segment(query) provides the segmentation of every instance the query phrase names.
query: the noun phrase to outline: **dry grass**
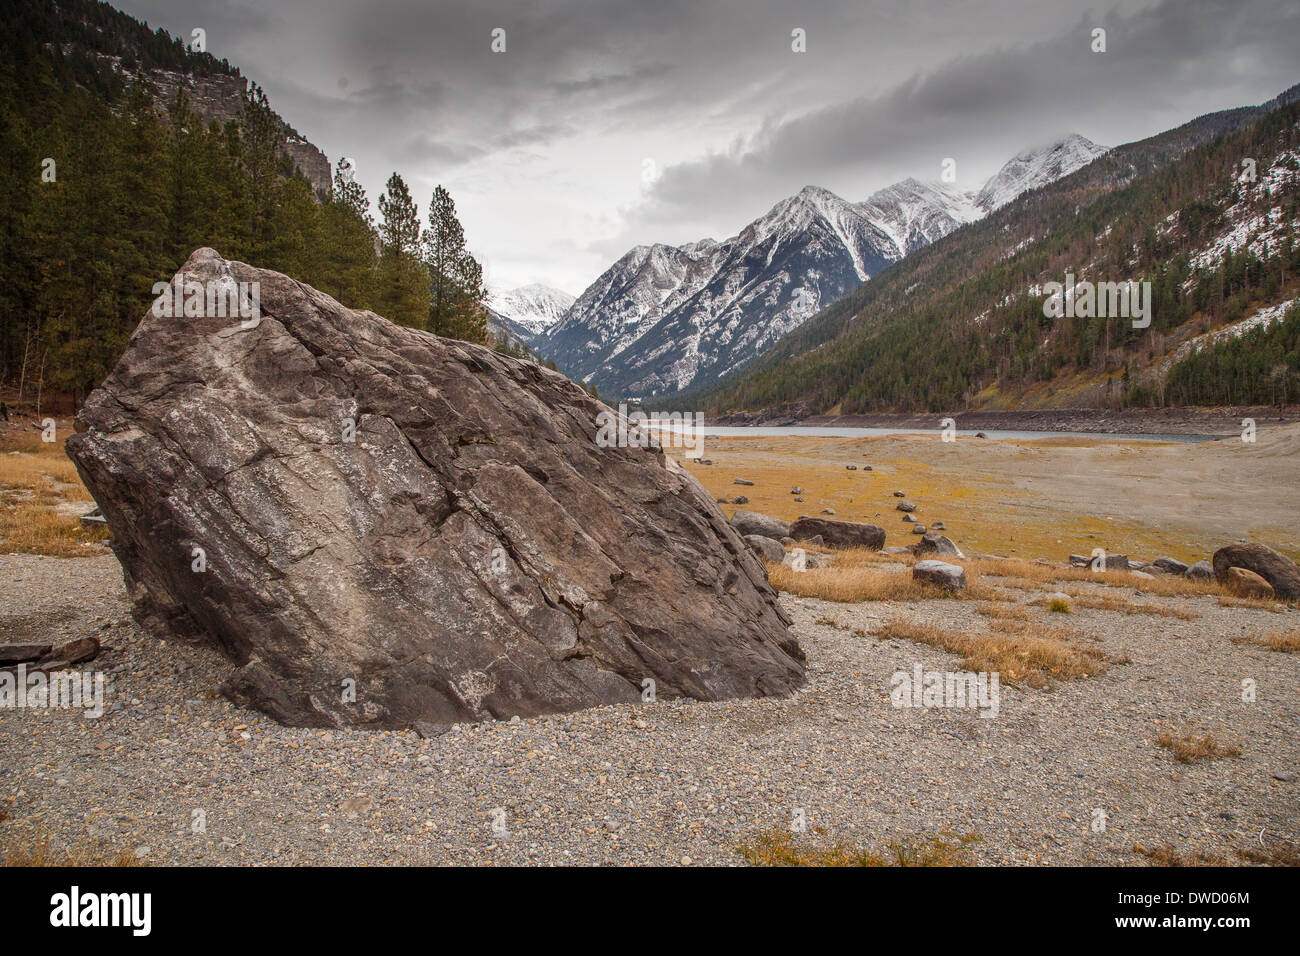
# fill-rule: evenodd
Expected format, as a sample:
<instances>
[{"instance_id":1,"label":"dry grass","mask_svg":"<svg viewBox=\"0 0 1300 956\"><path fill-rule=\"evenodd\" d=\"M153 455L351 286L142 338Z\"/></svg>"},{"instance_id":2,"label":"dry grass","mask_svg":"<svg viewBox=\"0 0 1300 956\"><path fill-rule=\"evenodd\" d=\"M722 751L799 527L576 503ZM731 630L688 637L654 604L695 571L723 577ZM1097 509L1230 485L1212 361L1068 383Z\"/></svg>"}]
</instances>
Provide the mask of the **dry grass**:
<instances>
[{"instance_id":1,"label":"dry grass","mask_svg":"<svg viewBox=\"0 0 1300 956\"><path fill-rule=\"evenodd\" d=\"M1160 866L1174 867L1219 866L1233 865L1234 861L1220 854L1212 854L1201 851L1180 851L1169 844L1152 848L1148 848L1136 842L1132 850ZM1300 867L1300 849L1293 844L1282 842L1269 847L1257 848L1252 846L1233 850L1240 859L1258 865Z\"/></svg>"},{"instance_id":2,"label":"dry grass","mask_svg":"<svg viewBox=\"0 0 1300 956\"><path fill-rule=\"evenodd\" d=\"M1013 602L993 600L982 603L977 606L977 612L988 618L1002 620L1030 620L1030 613L1019 605Z\"/></svg>"},{"instance_id":3,"label":"dry grass","mask_svg":"<svg viewBox=\"0 0 1300 956\"><path fill-rule=\"evenodd\" d=\"M1142 579L1126 571L1095 572L1089 569L1063 566L1009 558L997 558L965 562L967 568L976 567L981 574L1003 577L1010 580L999 582L1007 586L1033 590L1051 584L1062 582L1088 582L1105 586L1129 588L1154 595L1172 597L1193 597L1207 595L1223 595L1226 591L1216 580L1202 581L1168 575Z\"/></svg>"},{"instance_id":4,"label":"dry grass","mask_svg":"<svg viewBox=\"0 0 1300 956\"><path fill-rule=\"evenodd\" d=\"M104 847L54 848L46 837L29 844L7 845L0 866L11 867L133 867L143 865L134 855L124 850L114 850Z\"/></svg>"},{"instance_id":5,"label":"dry grass","mask_svg":"<svg viewBox=\"0 0 1300 956\"><path fill-rule=\"evenodd\" d=\"M102 542L109 536L103 526L85 526L78 516L90 510L93 502L81 482L74 466L65 454L62 440L47 444L34 432L8 439L0 450L0 551L62 556L79 556L103 552ZM60 427L60 435L71 430Z\"/></svg>"},{"instance_id":6,"label":"dry grass","mask_svg":"<svg viewBox=\"0 0 1300 956\"><path fill-rule=\"evenodd\" d=\"M1225 595L1218 598L1218 606L1265 610L1280 614L1287 606L1278 600L1270 598L1247 598Z\"/></svg>"},{"instance_id":7,"label":"dry grass","mask_svg":"<svg viewBox=\"0 0 1300 956\"><path fill-rule=\"evenodd\" d=\"M1057 604L1064 604L1066 613L1070 610L1071 603L1078 608L1116 611L1132 615L1142 614L1174 618L1187 621L1199 619L1197 614L1180 608L1171 608L1150 604L1139 604L1111 595L1093 595L1076 593L1077 589L1070 589L1071 602L1065 602L1060 599L1040 599L1030 603L1046 607L1052 611L1058 611Z\"/></svg>"},{"instance_id":8,"label":"dry grass","mask_svg":"<svg viewBox=\"0 0 1300 956\"><path fill-rule=\"evenodd\" d=\"M1210 760L1241 756L1241 751L1237 745L1219 743L1208 733L1200 736L1189 734L1175 736L1168 732L1162 732L1156 741L1158 745L1172 751L1177 760L1183 763L1191 763L1201 760Z\"/></svg>"},{"instance_id":9,"label":"dry grass","mask_svg":"<svg viewBox=\"0 0 1300 956\"><path fill-rule=\"evenodd\" d=\"M913 601L938 598L996 600L998 596L969 579L966 591L948 591L936 586L914 580L909 570L890 570L867 567L833 566L797 571L783 564L767 563L769 580L775 588L799 596L843 603L855 603L865 601Z\"/></svg>"},{"instance_id":10,"label":"dry grass","mask_svg":"<svg viewBox=\"0 0 1300 956\"><path fill-rule=\"evenodd\" d=\"M1134 852L1144 856L1158 866L1173 867L1220 866L1229 865L1230 861L1226 857L1215 854L1208 854L1201 851L1179 851L1171 843L1152 848L1148 848L1139 843L1135 843L1133 848Z\"/></svg>"},{"instance_id":11,"label":"dry grass","mask_svg":"<svg viewBox=\"0 0 1300 956\"><path fill-rule=\"evenodd\" d=\"M1289 631L1279 631L1261 636L1239 636L1231 639L1233 643L1261 646L1281 653L1295 653L1300 651L1300 629Z\"/></svg>"},{"instance_id":12,"label":"dry grass","mask_svg":"<svg viewBox=\"0 0 1300 956\"><path fill-rule=\"evenodd\" d=\"M739 847L740 853L751 865L762 866L877 867L941 867L970 865L968 845L982 841L976 834L957 835L946 832L934 837L889 843L882 851L840 844L826 845L808 841L797 841L793 835L783 830L772 830L758 835L753 841Z\"/></svg>"},{"instance_id":13,"label":"dry grass","mask_svg":"<svg viewBox=\"0 0 1300 956\"><path fill-rule=\"evenodd\" d=\"M1080 635L1067 629L1012 619L994 619L993 623L1002 629L1000 633L978 634L946 630L935 626L898 621L889 622L875 633L881 639L905 640L941 648L962 658L959 666L970 671L999 672L1001 682L1042 688L1054 680L1085 679L1102 672L1107 664L1106 656L1095 650L1073 645Z\"/></svg>"}]
</instances>

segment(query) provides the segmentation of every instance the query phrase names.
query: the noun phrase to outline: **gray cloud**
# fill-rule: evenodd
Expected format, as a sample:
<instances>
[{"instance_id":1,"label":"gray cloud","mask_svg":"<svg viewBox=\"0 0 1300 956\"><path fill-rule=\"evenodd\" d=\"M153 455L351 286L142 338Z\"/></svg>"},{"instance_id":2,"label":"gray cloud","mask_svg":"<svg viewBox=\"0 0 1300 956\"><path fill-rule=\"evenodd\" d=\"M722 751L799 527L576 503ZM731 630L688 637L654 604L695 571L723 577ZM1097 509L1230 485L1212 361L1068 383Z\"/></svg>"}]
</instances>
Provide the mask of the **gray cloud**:
<instances>
[{"instance_id":1,"label":"gray cloud","mask_svg":"<svg viewBox=\"0 0 1300 956\"><path fill-rule=\"evenodd\" d=\"M811 182L856 199L904 176L935 177L944 156L958 159L959 185L973 187L1019 149L1076 131L1108 146L1146 136L1207 111L1264 100L1299 80L1300 8L1293 0L1115 0L1084 14L1073 0L986 0L977 5L949 0L831 0L813 5L777 0L632 0L600 4L579 0L498 0L463 5L442 0L270 0L257 4L216 0L121 0L125 10L181 35L203 25L213 54L226 57L265 87L276 109L332 158L351 156L372 199L395 168L403 174L423 206L435 182L452 188L472 247L491 265L488 279L508 284L545 280L577 292L632 244L729 236L776 201ZM1107 28L1108 53L1089 52L1089 31L1096 25ZM488 44L493 27L507 30L507 53L493 55ZM808 52L791 52L790 31L807 30ZM647 158L662 175L648 184L640 177Z\"/></svg>"}]
</instances>

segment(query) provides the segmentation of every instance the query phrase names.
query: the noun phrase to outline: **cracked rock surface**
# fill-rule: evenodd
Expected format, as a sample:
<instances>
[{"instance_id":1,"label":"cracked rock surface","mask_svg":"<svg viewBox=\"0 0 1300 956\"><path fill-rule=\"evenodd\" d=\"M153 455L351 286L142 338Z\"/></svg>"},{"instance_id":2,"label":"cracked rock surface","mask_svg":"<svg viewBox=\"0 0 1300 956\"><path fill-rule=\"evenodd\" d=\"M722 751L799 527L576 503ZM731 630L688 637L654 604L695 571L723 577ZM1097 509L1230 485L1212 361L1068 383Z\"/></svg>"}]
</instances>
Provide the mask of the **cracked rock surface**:
<instances>
[{"instance_id":1,"label":"cracked rock surface","mask_svg":"<svg viewBox=\"0 0 1300 956\"><path fill-rule=\"evenodd\" d=\"M233 699L291 725L391 727L543 714L640 699L652 680L655 695L706 700L787 694L803 682L803 657L762 567L701 486L658 449L597 446L599 403L563 376L482 348L394 325L370 312L353 311L300 282L199 249L180 270L192 282L258 282L262 320L246 329L238 316L160 317L148 311L114 371L86 402L67 450L106 518L138 620L158 636L213 644L240 666L222 688Z\"/></svg>"}]
</instances>

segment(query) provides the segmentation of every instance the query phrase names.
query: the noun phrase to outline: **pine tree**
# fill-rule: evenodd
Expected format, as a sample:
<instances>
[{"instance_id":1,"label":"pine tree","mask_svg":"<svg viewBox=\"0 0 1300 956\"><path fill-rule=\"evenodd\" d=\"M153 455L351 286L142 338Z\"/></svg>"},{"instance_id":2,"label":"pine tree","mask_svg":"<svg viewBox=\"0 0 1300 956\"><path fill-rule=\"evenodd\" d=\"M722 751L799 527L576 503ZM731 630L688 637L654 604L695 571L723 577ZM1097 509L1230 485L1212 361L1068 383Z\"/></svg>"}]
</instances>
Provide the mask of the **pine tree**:
<instances>
[{"instance_id":1,"label":"pine tree","mask_svg":"<svg viewBox=\"0 0 1300 956\"><path fill-rule=\"evenodd\" d=\"M374 304L377 259L375 250L376 236L365 190L340 166L335 172L330 198L323 210L325 239L330 267L329 274L323 278L320 287L344 304L353 308L371 308Z\"/></svg>"},{"instance_id":2,"label":"pine tree","mask_svg":"<svg viewBox=\"0 0 1300 956\"><path fill-rule=\"evenodd\" d=\"M434 189L429 212L429 227L426 233L424 252L430 287L430 302L426 329L437 334L483 344L488 342L486 307L487 291L483 284L481 266L467 250L463 227L457 217L454 202L446 189L440 185Z\"/></svg>"},{"instance_id":3,"label":"pine tree","mask_svg":"<svg viewBox=\"0 0 1300 956\"><path fill-rule=\"evenodd\" d=\"M430 295L428 276L421 259L421 236L418 210L403 179L395 171L388 179L385 192L379 199L380 222L379 233L381 244L376 302L379 312L397 324L422 328L426 325Z\"/></svg>"}]
</instances>

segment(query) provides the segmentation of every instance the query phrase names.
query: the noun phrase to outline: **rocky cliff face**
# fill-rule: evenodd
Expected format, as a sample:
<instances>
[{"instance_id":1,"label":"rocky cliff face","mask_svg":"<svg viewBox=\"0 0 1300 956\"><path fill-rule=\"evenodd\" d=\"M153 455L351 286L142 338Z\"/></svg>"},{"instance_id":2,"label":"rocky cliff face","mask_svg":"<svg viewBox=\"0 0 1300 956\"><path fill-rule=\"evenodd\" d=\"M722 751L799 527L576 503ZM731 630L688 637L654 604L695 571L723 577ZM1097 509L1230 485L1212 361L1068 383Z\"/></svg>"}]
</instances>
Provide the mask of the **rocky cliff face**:
<instances>
[{"instance_id":1,"label":"rocky cliff face","mask_svg":"<svg viewBox=\"0 0 1300 956\"><path fill-rule=\"evenodd\" d=\"M114 371L87 401L67 449L106 517L140 620L161 635L213 643L242 666L224 689L234 699L295 725L403 727L411 724L525 716L642 698L643 691L708 700L789 693L803 681L802 655L761 566L699 484L656 448L604 447L596 441L603 407L562 375L479 348L391 324L372 313L351 311L311 287L201 249L182 268L190 290L257 282L261 321L213 314L176 318L147 313Z\"/></svg>"},{"instance_id":2,"label":"rocky cliff face","mask_svg":"<svg viewBox=\"0 0 1300 956\"><path fill-rule=\"evenodd\" d=\"M220 74L194 75L165 70L150 70L148 76L156 91L156 103L159 110L166 113L176 101L178 91L183 85L191 109L207 123L215 120L221 125L240 117L248 80L244 77ZM283 149L312 185L314 192L328 191L332 182L332 171L329 159L281 118L280 122L284 138Z\"/></svg>"}]
</instances>

